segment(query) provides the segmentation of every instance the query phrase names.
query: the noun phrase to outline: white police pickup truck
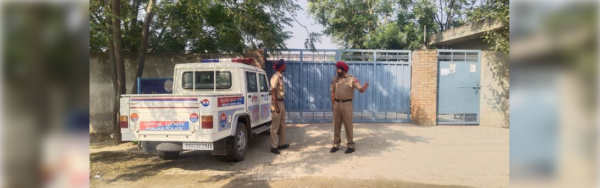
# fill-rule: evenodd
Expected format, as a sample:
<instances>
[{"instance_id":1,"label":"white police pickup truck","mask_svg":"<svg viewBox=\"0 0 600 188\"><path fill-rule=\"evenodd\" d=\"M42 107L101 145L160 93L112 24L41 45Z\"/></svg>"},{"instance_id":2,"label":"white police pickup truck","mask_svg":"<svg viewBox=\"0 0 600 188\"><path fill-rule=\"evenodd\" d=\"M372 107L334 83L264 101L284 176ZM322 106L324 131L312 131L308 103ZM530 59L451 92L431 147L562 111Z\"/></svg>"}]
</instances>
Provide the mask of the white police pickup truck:
<instances>
[{"instance_id":1,"label":"white police pickup truck","mask_svg":"<svg viewBox=\"0 0 600 188\"><path fill-rule=\"evenodd\" d=\"M206 59L198 63L176 64L172 84L166 83L164 87L172 87L174 94L142 94L122 95L120 101L120 124L123 141L141 141L152 147L162 159L175 159L183 150L209 150L214 155L225 155L227 160L236 161L243 161L248 145L248 140L257 134L269 130L271 122L270 95L269 83L265 71L249 64L254 59Z\"/></svg>"}]
</instances>

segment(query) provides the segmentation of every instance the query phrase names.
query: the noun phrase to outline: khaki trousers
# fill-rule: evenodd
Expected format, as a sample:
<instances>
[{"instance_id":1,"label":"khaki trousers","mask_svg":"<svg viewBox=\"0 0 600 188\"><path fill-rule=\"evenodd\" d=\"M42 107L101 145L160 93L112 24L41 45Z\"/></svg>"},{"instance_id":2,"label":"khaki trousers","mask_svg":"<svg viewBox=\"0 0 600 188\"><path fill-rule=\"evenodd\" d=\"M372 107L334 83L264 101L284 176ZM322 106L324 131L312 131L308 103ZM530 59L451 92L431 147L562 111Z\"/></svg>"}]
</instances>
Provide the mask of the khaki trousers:
<instances>
[{"instance_id":1,"label":"khaki trousers","mask_svg":"<svg viewBox=\"0 0 600 188\"><path fill-rule=\"evenodd\" d=\"M278 105L280 110L280 114L275 112L274 102L271 103L272 115L272 123L270 128L271 140L271 148L276 148L279 146L285 145L285 131L286 127L285 108L283 101L278 101Z\"/></svg>"},{"instance_id":2,"label":"khaki trousers","mask_svg":"<svg viewBox=\"0 0 600 188\"><path fill-rule=\"evenodd\" d=\"M344 127L346 134L348 148L354 148L355 144L353 141L353 123L352 119L353 113L353 105L352 100L348 102L341 103L339 102L334 102L333 116L334 120L334 138L333 147L339 148L341 141L340 132L341 134L341 126L343 122Z\"/></svg>"}]
</instances>

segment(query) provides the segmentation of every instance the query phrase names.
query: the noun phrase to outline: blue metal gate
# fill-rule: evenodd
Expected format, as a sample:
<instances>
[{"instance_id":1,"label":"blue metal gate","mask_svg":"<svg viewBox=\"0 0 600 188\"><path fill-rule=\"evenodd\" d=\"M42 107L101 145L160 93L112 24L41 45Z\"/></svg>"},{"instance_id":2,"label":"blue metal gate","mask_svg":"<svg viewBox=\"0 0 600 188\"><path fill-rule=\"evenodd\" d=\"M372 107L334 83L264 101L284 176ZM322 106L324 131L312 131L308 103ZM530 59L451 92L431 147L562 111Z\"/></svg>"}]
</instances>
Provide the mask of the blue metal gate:
<instances>
[{"instance_id":1,"label":"blue metal gate","mask_svg":"<svg viewBox=\"0 0 600 188\"><path fill-rule=\"evenodd\" d=\"M480 80L480 50L438 50L438 99L437 120L438 124L479 124L480 96L481 91Z\"/></svg>"},{"instance_id":2,"label":"blue metal gate","mask_svg":"<svg viewBox=\"0 0 600 188\"><path fill-rule=\"evenodd\" d=\"M370 85L366 92L362 94L356 91L353 103L354 115L354 122L410 122L411 52L402 50L319 50L315 52L297 49L298 50L286 50L279 53L269 51L265 68L269 77L273 75L272 62L283 58L286 62L287 71L283 74L286 88L285 102L288 122L295 123L324 122L333 122L330 85L336 73L335 62L341 59L350 66L349 73L357 77L363 85L367 80Z\"/></svg>"}]
</instances>

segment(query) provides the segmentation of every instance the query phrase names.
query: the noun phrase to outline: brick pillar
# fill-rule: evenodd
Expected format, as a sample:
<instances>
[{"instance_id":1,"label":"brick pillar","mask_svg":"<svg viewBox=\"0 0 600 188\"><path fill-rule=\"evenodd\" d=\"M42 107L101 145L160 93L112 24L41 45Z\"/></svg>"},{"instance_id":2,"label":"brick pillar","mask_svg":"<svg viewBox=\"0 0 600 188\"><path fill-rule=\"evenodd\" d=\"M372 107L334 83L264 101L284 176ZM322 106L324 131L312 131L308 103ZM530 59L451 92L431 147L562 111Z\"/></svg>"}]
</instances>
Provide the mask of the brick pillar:
<instances>
[{"instance_id":1,"label":"brick pillar","mask_svg":"<svg viewBox=\"0 0 600 188\"><path fill-rule=\"evenodd\" d=\"M411 94L410 98L411 102L411 119L412 123L417 125L434 126L436 125L437 109L437 76L438 54L437 50L417 50L412 52L412 63Z\"/></svg>"}]
</instances>

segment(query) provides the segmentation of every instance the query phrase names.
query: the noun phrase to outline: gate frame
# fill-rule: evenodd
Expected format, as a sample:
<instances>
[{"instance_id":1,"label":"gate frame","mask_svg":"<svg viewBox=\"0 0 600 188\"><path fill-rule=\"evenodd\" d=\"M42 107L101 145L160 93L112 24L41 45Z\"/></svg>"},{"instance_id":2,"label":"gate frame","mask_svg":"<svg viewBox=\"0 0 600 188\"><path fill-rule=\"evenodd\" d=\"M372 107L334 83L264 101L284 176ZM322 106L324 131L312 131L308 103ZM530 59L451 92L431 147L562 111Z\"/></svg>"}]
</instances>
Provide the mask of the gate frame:
<instances>
[{"instance_id":1,"label":"gate frame","mask_svg":"<svg viewBox=\"0 0 600 188\"><path fill-rule=\"evenodd\" d=\"M343 52L373 52L373 61L343 61L347 62L378 63L386 61L377 61L377 52L402 53L407 53L407 62L395 61L404 65L408 65L410 69L408 76L409 80L408 93L408 103L407 118L402 120L390 120L384 119L383 121L374 119L376 111L370 112L373 114L371 119L354 119L353 122L360 123L411 123L411 102L410 98L412 91L412 50L395 50L357 49L320 49L313 52L319 52L324 53L331 52L335 53L333 62L342 60L342 56ZM278 56L284 56L284 61L300 62L301 70L304 64L304 52L312 53L313 51L306 49L286 49L284 50L280 50L281 54L275 54ZM289 117L289 111L286 115L286 122L291 123L331 123L331 120L326 119L318 120L314 120L314 113L319 112L326 113L331 111L310 111L313 113L313 117L311 121L299 119L301 120L292 121ZM271 63L275 60L269 60L271 54L272 54L270 49L264 49L265 57L264 55L265 68L267 73L271 72L272 76L272 70L267 65L267 63ZM290 52L299 52L299 56L298 60L289 60L291 54ZM304 109L301 108L299 112L301 118L303 117ZM301 98L304 97L304 93L300 93ZM325 53L322 57L326 57ZM313 61L305 61L309 63ZM288 52L287 54L282 52ZM376 80L372 81L376 83Z\"/></svg>"},{"instance_id":2,"label":"gate frame","mask_svg":"<svg viewBox=\"0 0 600 188\"><path fill-rule=\"evenodd\" d=\"M436 115L435 119L437 125L463 125L478 126L480 125L481 117L481 95L479 95L479 109L477 115L477 121L475 122L439 122L439 118L438 117L439 113L439 109L440 103L439 104L440 88L440 61L441 63L439 56L441 52L465 52L465 57L467 52L477 52L478 54L478 58L477 62L479 63L480 73L479 71L479 76L480 82L479 87L481 87L481 77L483 70L480 68L482 68L482 64L481 60L482 56L482 50L478 50L458 49L437 49L438 56L437 61L437 69L438 71L436 76L437 78L437 84L436 101L438 101L436 104Z\"/></svg>"}]
</instances>

